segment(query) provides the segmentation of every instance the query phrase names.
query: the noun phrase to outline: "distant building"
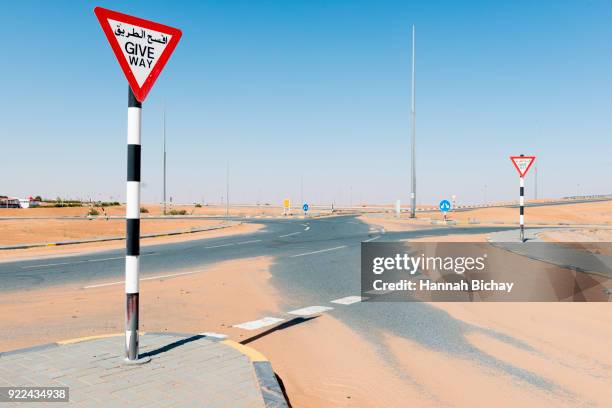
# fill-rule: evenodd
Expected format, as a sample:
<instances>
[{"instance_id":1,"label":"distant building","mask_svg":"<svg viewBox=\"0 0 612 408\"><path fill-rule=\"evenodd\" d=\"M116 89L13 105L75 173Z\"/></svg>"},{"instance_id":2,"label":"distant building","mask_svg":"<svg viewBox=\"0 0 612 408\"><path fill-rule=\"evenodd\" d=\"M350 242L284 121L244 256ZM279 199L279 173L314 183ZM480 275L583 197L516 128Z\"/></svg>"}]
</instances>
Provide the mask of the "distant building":
<instances>
[{"instance_id":1,"label":"distant building","mask_svg":"<svg viewBox=\"0 0 612 408\"><path fill-rule=\"evenodd\" d=\"M0 196L0 208L26 208L38 206L40 203L31 197L25 199L15 198L17 197Z\"/></svg>"}]
</instances>

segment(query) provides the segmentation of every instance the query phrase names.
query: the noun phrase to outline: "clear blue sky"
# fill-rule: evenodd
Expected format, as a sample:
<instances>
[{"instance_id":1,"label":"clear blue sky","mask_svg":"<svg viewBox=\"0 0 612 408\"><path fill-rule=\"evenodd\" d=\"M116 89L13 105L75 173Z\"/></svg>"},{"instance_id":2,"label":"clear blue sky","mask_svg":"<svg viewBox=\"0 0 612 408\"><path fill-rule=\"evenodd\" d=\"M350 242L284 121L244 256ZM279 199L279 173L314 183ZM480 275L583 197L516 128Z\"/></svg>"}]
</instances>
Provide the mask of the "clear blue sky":
<instances>
[{"instance_id":1,"label":"clear blue sky","mask_svg":"<svg viewBox=\"0 0 612 408\"><path fill-rule=\"evenodd\" d=\"M519 180L508 158L509 154L535 154L539 156L540 195L551 196L612 192L612 3L608 1L407 2L403 1L255 1L149 2L10 2L3 5L0 21L5 33L0 71L0 119L2 172L0 194L125 199L127 84L92 11L98 5L182 28L182 40L143 107L143 199L148 202L161 200L161 113L164 102L167 108L168 154L168 189L175 201L219 201L225 190L225 165L230 160L231 200L242 202L264 201L278 204L286 196L299 201L301 176L306 201L318 203L348 203L352 186L352 202L408 202L410 159L410 24L417 26L417 142L418 202L432 203L456 193L459 202L482 202L485 183L488 187L488 199L516 199ZM527 180L528 195L533 195L533 170Z\"/></svg>"}]
</instances>

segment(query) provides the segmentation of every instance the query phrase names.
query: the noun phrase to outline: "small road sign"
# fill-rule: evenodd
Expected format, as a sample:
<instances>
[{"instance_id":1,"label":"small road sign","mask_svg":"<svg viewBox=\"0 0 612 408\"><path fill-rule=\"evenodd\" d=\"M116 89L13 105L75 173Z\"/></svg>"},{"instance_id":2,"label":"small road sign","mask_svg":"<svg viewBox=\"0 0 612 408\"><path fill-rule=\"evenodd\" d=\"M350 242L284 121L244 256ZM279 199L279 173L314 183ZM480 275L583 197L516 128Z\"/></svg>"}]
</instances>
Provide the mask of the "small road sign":
<instances>
[{"instance_id":1,"label":"small road sign","mask_svg":"<svg viewBox=\"0 0 612 408\"><path fill-rule=\"evenodd\" d=\"M309 209L309 205L306 203L304 203L302 207L304 212L307 212Z\"/></svg>"},{"instance_id":2,"label":"small road sign","mask_svg":"<svg viewBox=\"0 0 612 408\"><path fill-rule=\"evenodd\" d=\"M290 205L290 200L288 199L284 199L283 203L283 207L286 209L289 209Z\"/></svg>"},{"instance_id":3,"label":"small road sign","mask_svg":"<svg viewBox=\"0 0 612 408\"><path fill-rule=\"evenodd\" d=\"M510 156L510 158L518 172L520 177L524 177L537 157L533 156L526 156L520 155L522 156Z\"/></svg>"},{"instance_id":4,"label":"small road sign","mask_svg":"<svg viewBox=\"0 0 612 408\"><path fill-rule=\"evenodd\" d=\"M440 211L444 213L449 212L451 208L451 204L447 199L440 201L439 206Z\"/></svg>"},{"instance_id":5,"label":"small road sign","mask_svg":"<svg viewBox=\"0 0 612 408\"><path fill-rule=\"evenodd\" d=\"M137 100L143 102L178 43L182 34L180 30L168 26L103 8L97 6L94 11L118 61Z\"/></svg>"}]
</instances>

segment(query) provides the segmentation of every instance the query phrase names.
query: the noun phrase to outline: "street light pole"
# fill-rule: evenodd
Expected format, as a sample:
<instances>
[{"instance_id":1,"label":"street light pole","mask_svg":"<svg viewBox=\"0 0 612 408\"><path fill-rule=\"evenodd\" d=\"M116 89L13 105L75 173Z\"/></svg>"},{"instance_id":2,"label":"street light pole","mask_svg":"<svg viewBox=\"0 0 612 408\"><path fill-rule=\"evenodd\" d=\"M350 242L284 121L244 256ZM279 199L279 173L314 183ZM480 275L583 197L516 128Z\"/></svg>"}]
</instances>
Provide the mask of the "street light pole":
<instances>
[{"instance_id":1,"label":"street light pole","mask_svg":"<svg viewBox=\"0 0 612 408\"><path fill-rule=\"evenodd\" d=\"M163 215L166 215L166 110L164 104L163 115Z\"/></svg>"},{"instance_id":2,"label":"street light pole","mask_svg":"<svg viewBox=\"0 0 612 408\"><path fill-rule=\"evenodd\" d=\"M416 204L416 168L415 164L416 156L415 148L416 136L416 128L415 123L416 119L415 104L415 26L412 24L412 86L411 109L411 123L412 127L411 142L411 209L410 218L415 218Z\"/></svg>"},{"instance_id":3,"label":"street light pole","mask_svg":"<svg viewBox=\"0 0 612 408\"><path fill-rule=\"evenodd\" d=\"M227 162L226 177L226 218L229 218L229 161Z\"/></svg>"}]
</instances>

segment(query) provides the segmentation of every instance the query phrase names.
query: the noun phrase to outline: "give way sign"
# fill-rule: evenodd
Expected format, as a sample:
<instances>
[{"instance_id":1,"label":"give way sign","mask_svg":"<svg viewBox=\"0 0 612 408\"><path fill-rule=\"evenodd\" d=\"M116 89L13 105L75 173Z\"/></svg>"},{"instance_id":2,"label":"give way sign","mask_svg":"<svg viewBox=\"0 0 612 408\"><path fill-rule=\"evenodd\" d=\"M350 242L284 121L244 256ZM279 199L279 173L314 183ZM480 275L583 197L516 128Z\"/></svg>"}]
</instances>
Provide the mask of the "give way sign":
<instances>
[{"instance_id":1,"label":"give way sign","mask_svg":"<svg viewBox=\"0 0 612 408\"><path fill-rule=\"evenodd\" d=\"M94 11L134 94L138 101L143 102L179 41L182 34L179 29L174 28L150 21L99 7L95 7Z\"/></svg>"},{"instance_id":2,"label":"give way sign","mask_svg":"<svg viewBox=\"0 0 612 408\"><path fill-rule=\"evenodd\" d=\"M520 156L510 156L510 158L518 172L520 177L524 177L537 157L533 156L526 156L522 155Z\"/></svg>"}]
</instances>

